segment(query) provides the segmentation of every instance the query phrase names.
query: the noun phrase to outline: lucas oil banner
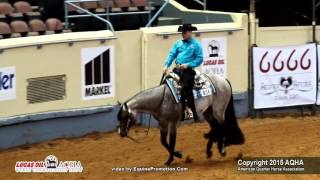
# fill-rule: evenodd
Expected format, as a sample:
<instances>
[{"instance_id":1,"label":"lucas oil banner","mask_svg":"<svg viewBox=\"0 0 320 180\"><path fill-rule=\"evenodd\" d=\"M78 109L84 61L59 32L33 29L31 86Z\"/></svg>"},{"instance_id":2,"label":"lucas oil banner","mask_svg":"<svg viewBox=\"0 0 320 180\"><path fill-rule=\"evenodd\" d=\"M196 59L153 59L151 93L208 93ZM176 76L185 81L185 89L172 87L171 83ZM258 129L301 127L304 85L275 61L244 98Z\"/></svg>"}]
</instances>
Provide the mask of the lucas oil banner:
<instances>
[{"instance_id":1,"label":"lucas oil banner","mask_svg":"<svg viewBox=\"0 0 320 180\"><path fill-rule=\"evenodd\" d=\"M227 76L227 50L226 37L217 37L213 38L206 38L202 39L203 56L204 60L202 66L202 72L208 74L220 75L221 76L226 78Z\"/></svg>"},{"instance_id":2,"label":"lucas oil banner","mask_svg":"<svg viewBox=\"0 0 320 180\"><path fill-rule=\"evenodd\" d=\"M308 44L306 45L273 47L263 48L265 47L253 47L253 62L254 96L254 108L258 109L278 107L282 107L314 104L316 100L317 89L316 82L317 73L316 45L314 44Z\"/></svg>"},{"instance_id":3,"label":"lucas oil banner","mask_svg":"<svg viewBox=\"0 0 320 180\"><path fill-rule=\"evenodd\" d=\"M82 99L86 100L95 99L114 97L115 93L115 79L114 50L112 46L104 46L106 47L83 48L81 54L82 52L82 62L81 66L82 70Z\"/></svg>"}]
</instances>

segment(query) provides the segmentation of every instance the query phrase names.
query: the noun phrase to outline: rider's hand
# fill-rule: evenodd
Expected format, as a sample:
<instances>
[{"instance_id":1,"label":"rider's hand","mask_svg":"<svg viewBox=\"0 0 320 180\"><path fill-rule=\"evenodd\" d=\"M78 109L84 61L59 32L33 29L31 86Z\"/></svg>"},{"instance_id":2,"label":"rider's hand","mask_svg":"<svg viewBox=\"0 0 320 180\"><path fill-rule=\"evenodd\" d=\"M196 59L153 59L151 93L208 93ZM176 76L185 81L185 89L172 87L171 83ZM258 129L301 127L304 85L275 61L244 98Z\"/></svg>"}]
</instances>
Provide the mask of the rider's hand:
<instances>
[{"instance_id":1,"label":"rider's hand","mask_svg":"<svg viewBox=\"0 0 320 180\"><path fill-rule=\"evenodd\" d=\"M169 72L169 71L167 67L166 66L163 70L163 74L167 75Z\"/></svg>"},{"instance_id":2,"label":"rider's hand","mask_svg":"<svg viewBox=\"0 0 320 180\"><path fill-rule=\"evenodd\" d=\"M186 64L181 64L180 67L182 69L187 69L188 67L188 65Z\"/></svg>"}]
</instances>

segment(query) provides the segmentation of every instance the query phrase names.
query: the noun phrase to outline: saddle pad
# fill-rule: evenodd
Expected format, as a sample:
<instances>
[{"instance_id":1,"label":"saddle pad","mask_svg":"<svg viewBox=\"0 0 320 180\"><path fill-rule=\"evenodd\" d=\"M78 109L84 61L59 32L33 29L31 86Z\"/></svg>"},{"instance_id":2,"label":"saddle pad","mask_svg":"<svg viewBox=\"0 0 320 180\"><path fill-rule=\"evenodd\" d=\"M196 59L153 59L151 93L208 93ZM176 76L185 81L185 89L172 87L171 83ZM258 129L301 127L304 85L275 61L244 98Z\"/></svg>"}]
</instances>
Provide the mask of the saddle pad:
<instances>
[{"instance_id":1,"label":"saddle pad","mask_svg":"<svg viewBox=\"0 0 320 180\"><path fill-rule=\"evenodd\" d=\"M201 87L203 88L197 89L193 89L194 100L195 99L197 99L211 95L214 93L216 93L216 90L212 83L209 81L207 77L202 78L205 79L205 84ZM177 83L172 79L174 78L167 78L166 80L166 84L167 84L171 92L175 99L176 103L180 103L181 101L181 93L174 84Z\"/></svg>"}]
</instances>

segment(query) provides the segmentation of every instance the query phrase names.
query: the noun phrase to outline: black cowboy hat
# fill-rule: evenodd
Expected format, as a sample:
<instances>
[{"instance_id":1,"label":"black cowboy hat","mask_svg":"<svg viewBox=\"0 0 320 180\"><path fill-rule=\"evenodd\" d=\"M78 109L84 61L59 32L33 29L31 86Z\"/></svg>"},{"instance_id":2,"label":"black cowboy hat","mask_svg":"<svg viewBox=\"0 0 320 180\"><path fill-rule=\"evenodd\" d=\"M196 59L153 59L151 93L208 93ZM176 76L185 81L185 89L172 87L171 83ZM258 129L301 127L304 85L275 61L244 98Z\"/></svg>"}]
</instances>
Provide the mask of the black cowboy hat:
<instances>
[{"instance_id":1,"label":"black cowboy hat","mask_svg":"<svg viewBox=\"0 0 320 180\"><path fill-rule=\"evenodd\" d=\"M184 24L180 26L179 25L178 32L195 31L198 29L190 24Z\"/></svg>"}]
</instances>

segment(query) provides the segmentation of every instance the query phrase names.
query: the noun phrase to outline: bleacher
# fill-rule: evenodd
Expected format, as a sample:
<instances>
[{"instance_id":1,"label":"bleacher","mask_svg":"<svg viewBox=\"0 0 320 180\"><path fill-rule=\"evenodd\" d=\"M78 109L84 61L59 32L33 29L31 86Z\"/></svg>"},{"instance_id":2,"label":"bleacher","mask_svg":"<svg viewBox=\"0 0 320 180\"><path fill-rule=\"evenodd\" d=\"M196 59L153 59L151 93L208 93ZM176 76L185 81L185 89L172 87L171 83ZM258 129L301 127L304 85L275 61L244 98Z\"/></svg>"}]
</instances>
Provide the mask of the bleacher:
<instances>
[{"instance_id":1,"label":"bleacher","mask_svg":"<svg viewBox=\"0 0 320 180\"><path fill-rule=\"evenodd\" d=\"M47 2L38 0L34 1L27 0L23 1L0 0L0 39L30 36L42 35L58 33L74 31L74 32L85 31L94 31L107 29L107 25L95 18L73 6L65 4L65 0L60 2L61 6L55 10L58 12L64 14L64 16L48 15L48 11L52 11L53 7L43 6ZM149 0L90 0L85 2L80 0L79 2L73 1L69 1L86 10L111 22L115 30L120 30L137 29L146 25L150 19L151 15L156 9Z\"/></svg>"},{"instance_id":2,"label":"bleacher","mask_svg":"<svg viewBox=\"0 0 320 180\"><path fill-rule=\"evenodd\" d=\"M68 1L73 4L86 10L94 14L110 21L116 30L120 30L137 29L146 25L149 19L155 10L156 9L151 1L145 0L97 0L81 1L78 2L74 1ZM90 31L106 29L106 25L102 22L94 18L82 11L73 6L67 4L65 8L67 12L65 16L65 20L70 23L66 24L74 31ZM90 26L87 25L90 24Z\"/></svg>"},{"instance_id":3,"label":"bleacher","mask_svg":"<svg viewBox=\"0 0 320 180\"><path fill-rule=\"evenodd\" d=\"M17 37L34 36L39 35L59 33L66 32L71 32L68 30L64 30L64 25L60 20L56 18L52 18L44 19L40 10L39 6L31 6L28 2L24 1L18 1L12 4L2 1L0 4L0 39L12 38Z\"/></svg>"}]
</instances>

